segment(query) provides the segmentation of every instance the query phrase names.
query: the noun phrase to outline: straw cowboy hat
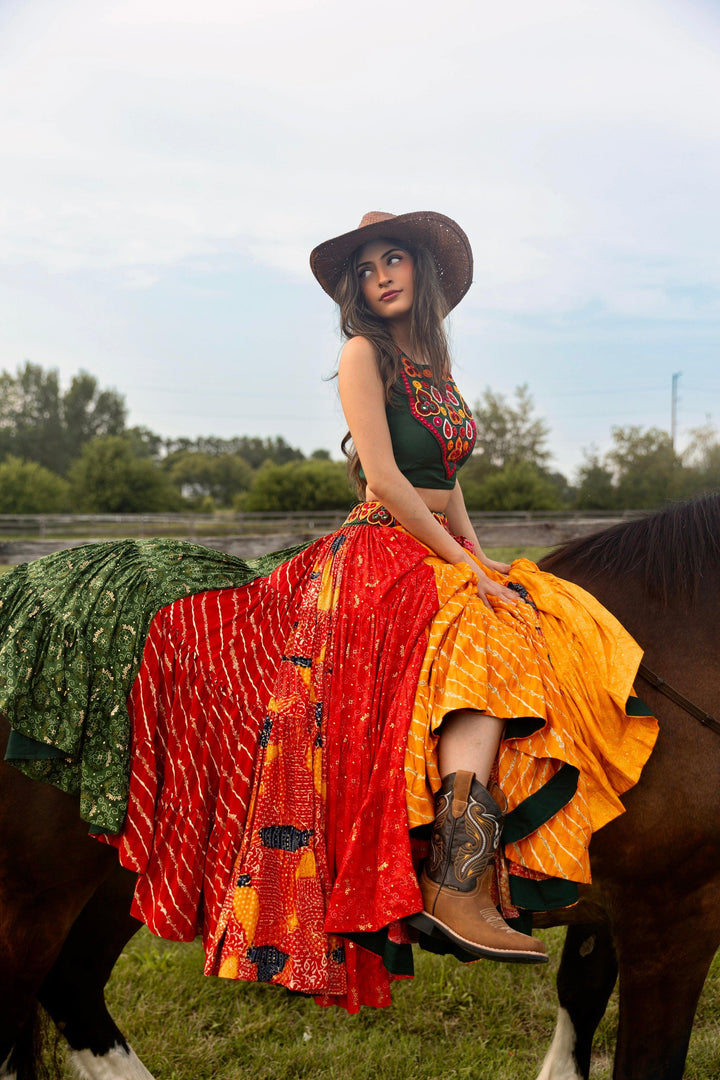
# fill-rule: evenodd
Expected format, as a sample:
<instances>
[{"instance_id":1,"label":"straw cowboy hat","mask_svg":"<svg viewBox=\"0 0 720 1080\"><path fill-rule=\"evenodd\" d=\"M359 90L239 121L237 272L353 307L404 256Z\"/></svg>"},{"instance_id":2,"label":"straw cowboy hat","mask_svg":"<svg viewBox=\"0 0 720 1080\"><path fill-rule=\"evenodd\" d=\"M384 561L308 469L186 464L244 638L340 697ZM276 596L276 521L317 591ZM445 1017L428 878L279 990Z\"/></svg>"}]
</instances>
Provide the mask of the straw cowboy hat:
<instances>
[{"instance_id":1,"label":"straw cowboy hat","mask_svg":"<svg viewBox=\"0 0 720 1080\"><path fill-rule=\"evenodd\" d=\"M472 281L473 261L472 252L467 236L455 221L439 213L424 211L395 215L378 211L372 211L364 215L357 229L326 241L311 251L310 262L312 271L324 290L334 299L339 281L351 255L359 247L377 238L385 237L399 241L421 244L431 252L437 267L440 283L447 302L447 312L453 309L466 293Z\"/></svg>"}]
</instances>

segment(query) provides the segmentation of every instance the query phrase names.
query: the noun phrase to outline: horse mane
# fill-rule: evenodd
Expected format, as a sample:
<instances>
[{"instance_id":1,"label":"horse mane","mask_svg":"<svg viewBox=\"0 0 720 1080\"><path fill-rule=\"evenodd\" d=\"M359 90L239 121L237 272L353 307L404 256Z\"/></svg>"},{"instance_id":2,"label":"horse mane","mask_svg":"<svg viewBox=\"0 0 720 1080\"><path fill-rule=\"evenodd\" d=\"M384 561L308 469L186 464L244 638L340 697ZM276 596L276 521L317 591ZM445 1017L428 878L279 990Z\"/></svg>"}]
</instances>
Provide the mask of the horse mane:
<instances>
[{"instance_id":1,"label":"horse mane","mask_svg":"<svg viewBox=\"0 0 720 1080\"><path fill-rule=\"evenodd\" d=\"M678 600L693 600L709 576L720 571L720 491L677 503L638 519L626 521L562 545L540 561L542 569L558 573L573 568L592 578L606 574L639 580L649 596L665 604Z\"/></svg>"}]
</instances>

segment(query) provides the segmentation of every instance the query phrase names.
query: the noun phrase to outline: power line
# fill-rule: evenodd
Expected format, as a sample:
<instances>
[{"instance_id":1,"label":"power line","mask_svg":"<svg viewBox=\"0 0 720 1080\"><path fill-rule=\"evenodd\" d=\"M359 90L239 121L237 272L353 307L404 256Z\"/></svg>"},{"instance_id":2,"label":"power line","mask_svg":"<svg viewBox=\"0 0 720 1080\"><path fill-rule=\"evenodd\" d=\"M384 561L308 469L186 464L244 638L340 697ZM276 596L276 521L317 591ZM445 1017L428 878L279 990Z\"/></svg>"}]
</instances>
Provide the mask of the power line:
<instances>
[{"instance_id":1,"label":"power line","mask_svg":"<svg viewBox=\"0 0 720 1080\"><path fill-rule=\"evenodd\" d=\"M186 395L190 394L194 396L213 394L211 395L221 394L225 397L264 398L277 399L277 391L257 392L250 392L243 390L231 390L224 386L211 387L206 384L202 387L181 387L155 386L135 383L132 388L133 392L137 390L145 392L159 392L168 395L182 394ZM292 398L317 398L317 394L298 392L292 391Z\"/></svg>"}]
</instances>

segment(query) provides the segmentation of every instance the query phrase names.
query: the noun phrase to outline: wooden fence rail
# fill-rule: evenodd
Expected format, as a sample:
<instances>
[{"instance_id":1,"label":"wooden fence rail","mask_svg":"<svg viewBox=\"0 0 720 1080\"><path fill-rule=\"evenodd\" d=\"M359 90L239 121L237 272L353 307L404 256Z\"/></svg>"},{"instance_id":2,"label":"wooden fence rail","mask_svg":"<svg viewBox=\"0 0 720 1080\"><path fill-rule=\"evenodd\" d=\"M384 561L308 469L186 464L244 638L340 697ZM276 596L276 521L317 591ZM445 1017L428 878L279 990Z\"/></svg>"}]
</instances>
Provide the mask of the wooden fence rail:
<instances>
[{"instance_id":1,"label":"wooden fence rail","mask_svg":"<svg viewBox=\"0 0 720 1080\"><path fill-rule=\"evenodd\" d=\"M94 541L119 538L141 539L156 536L169 536L200 543L245 559L314 539L337 528L346 516L342 510L309 513L199 514L97 515L0 515L0 564L14 564L31 560L61 549ZM471 519L484 547L510 547L519 552L532 548L547 549L638 513L627 511L622 514L572 512L471 513Z\"/></svg>"},{"instance_id":2,"label":"wooden fence rail","mask_svg":"<svg viewBox=\"0 0 720 1080\"><path fill-rule=\"evenodd\" d=\"M160 535L181 535L189 537L208 535L239 535L293 532L316 532L320 535L339 526L345 518L345 511L318 511L314 512L289 512L197 514L176 513L160 514L74 514L0 515L0 539L33 538L39 539L113 536L142 537ZM547 521L558 522L595 522L601 524L639 515L637 511L547 512L518 511L514 512L471 512L473 523L482 528L483 523L506 524Z\"/></svg>"}]
</instances>

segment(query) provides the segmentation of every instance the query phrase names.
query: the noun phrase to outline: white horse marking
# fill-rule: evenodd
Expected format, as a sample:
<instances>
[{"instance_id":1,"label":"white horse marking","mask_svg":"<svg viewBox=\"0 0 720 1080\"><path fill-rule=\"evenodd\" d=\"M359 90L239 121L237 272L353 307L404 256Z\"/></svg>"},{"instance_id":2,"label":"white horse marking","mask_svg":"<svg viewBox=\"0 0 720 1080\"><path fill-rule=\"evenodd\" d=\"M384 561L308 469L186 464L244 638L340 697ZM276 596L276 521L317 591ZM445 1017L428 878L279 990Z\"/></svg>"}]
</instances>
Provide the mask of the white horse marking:
<instances>
[{"instance_id":1,"label":"white horse marking","mask_svg":"<svg viewBox=\"0 0 720 1080\"><path fill-rule=\"evenodd\" d=\"M16 1072L9 1072L9 1062L12 1051L11 1052L2 1064L0 1064L0 1080L16 1080Z\"/></svg>"},{"instance_id":2,"label":"white horse marking","mask_svg":"<svg viewBox=\"0 0 720 1080\"><path fill-rule=\"evenodd\" d=\"M596 940L596 934L592 934L583 941L578 950L580 956L584 958L591 954L595 948Z\"/></svg>"},{"instance_id":3,"label":"white horse marking","mask_svg":"<svg viewBox=\"0 0 720 1080\"><path fill-rule=\"evenodd\" d=\"M129 1046L127 1050L117 1044L104 1055L98 1056L88 1049L71 1051L69 1060L81 1080L155 1080Z\"/></svg>"},{"instance_id":4,"label":"white horse marking","mask_svg":"<svg viewBox=\"0 0 720 1080\"><path fill-rule=\"evenodd\" d=\"M559 1007L556 1027L551 1045L545 1058L541 1072L536 1080L584 1080L578 1070L573 1054L576 1043L576 1033L570 1015L564 1008Z\"/></svg>"}]
</instances>

